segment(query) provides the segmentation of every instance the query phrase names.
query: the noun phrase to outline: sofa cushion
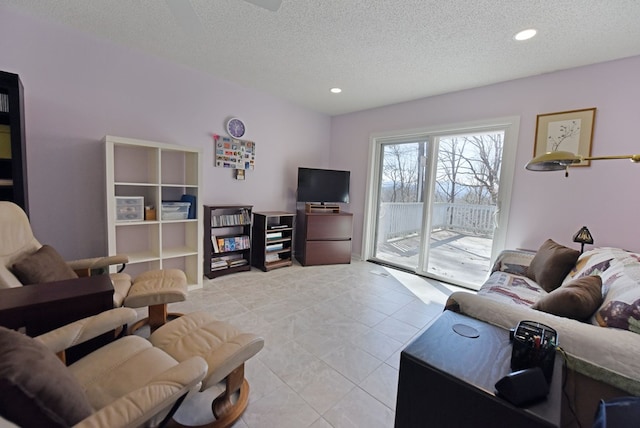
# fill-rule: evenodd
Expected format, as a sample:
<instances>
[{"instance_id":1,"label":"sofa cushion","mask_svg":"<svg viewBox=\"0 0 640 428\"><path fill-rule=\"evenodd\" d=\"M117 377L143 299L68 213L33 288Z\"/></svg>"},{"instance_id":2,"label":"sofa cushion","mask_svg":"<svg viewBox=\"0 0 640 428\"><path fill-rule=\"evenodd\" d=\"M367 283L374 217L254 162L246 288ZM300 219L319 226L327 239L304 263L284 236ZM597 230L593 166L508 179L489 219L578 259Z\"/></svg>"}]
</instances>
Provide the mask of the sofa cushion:
<instances>
[{"instance_id":1,"label":"sofa cushion","mask_svg":"<svg viewBox=\"0 0 640 428\"><path fill-rule=\"evenodd\" d=\"M602 305L594 315L592 322L597 325L618 328L640 333L640 254L613 248L602 248L590 258L590 265L598 265L602 271L601 275L603 282L603 292L604 300Z\"/></svg>"},{"instance_id":2,"label":"sofa cushion","mask_svg":"<svg viewBox=\"0 0 640 428\"><path fill-rule=\"evenodd\" d=\"M71 426L91 415L93 411L79 383L59 359L39 341L4 327L0 327L0 397L0 416L20 426L29 427L66 427Z\"/></svg>"},{"instance_id":3,"label":"sofa cushion","mask_svg":"<svg viewBox=\"0 0 640 428\"><path fill-rule=\"evenodd\" d=\"M586 276L564 284L539 300L531 307L534 309L560 316L580 320L587 320L598 308L602 302L602 279L598 276Z\"/></svg>"},{"instance_id":4,"label":"sofa cushion","mask_svg":"<svg viewBox=\"0 0 640 428\"><path fill-rule=\"evenodd\" d=\"M34 253L24 257L16 262L12 267L13 273L20 281L24 285L36 284L78 278L77 274L70 268L60 254L52 247L48 245L44 245Z\"/></svg>"},{"instance_id":5,"label":"sofa cushion","mask_svg":"<svg viewBox=\"0 0 640 428\"><path fill-rule=\"evenodd\" d=\"M534 257L526 272L526 276L540 285L545 291L550 292L559 287L565 278L575 265L577 260L580 255L579 251L566 247L548 239L541 246Z\"/></svg>"}]
</instances>

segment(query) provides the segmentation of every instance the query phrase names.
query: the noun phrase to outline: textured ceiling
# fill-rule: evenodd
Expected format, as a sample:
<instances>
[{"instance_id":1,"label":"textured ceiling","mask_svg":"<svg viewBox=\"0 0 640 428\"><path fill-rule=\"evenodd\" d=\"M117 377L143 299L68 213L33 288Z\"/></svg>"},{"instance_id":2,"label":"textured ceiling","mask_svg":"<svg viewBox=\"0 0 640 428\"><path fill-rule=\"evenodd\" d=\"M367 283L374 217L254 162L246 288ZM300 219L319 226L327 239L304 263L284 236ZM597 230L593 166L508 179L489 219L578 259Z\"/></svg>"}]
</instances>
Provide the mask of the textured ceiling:
<instances>
[{"instance_id":1,"label":"textured ceiling","mask_svg":"<svg viewBox=\"0 0 640 428\"><path fill-rule=\"evenodd\" d=\"M266 92L329 115L336 115L563 69L632 56L640 54L640 1L636 0L330 0L284 0L276 13L241 0L0 0L4 4L50 21L58 22L132 48L139 49L244 86ZM531 27L538 29L538 37L518 44L511 37L518 31ZM333 95L328 90L335 86L343 88L342 94Z\"/></svg>"}]
</instances>

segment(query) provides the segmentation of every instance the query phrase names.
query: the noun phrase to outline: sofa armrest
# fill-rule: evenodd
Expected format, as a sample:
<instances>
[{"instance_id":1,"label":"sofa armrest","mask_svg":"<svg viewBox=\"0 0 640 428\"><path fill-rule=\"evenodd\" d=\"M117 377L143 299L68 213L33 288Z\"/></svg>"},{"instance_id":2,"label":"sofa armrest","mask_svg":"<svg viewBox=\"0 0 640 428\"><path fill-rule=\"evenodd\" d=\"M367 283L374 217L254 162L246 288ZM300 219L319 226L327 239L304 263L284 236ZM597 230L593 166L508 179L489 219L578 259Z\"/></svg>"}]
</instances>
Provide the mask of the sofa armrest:
<instances>
[{"instance_id":1,"label":"sofa armrest","mask_svg":"<svg viewBox=\"0 0 640 428\"><path fill-rule=\"evenodd\" d=\"M41 342L55 353L59 353L73 346L87 341L124 325L136 321L137 317L137 312L131 308L116 308L96 315L79 320L36 337Z\"/></svg>"},{"instance_id":2,"label":"sofa armrest","mask_svg":"<svg viewBox=\"0 0 640 428\"><path fill-rule=\"evenodd\" d=\"M498 271L500 271L518 275L524 275L528 266L530 265L536 253L525 250L503 250L496 259L491 269L491 273Z\"/></svg>"},{"instance_id":3,"label":"sofa armrest","mask_svg":"<svg viewBox=\"0 0 640 428\"><path fill-rule=\"evenodd\" d=\"M206 375L208 368L207 364L203 358L195 356L188 359L154 377L148 384L121 397L80 422L74 426L79 428L90 427L136 427L145 425L147 421L154 420L153 426L157 425L169 412L176 401L198 385Z\"/></svg>"}]
</instances>

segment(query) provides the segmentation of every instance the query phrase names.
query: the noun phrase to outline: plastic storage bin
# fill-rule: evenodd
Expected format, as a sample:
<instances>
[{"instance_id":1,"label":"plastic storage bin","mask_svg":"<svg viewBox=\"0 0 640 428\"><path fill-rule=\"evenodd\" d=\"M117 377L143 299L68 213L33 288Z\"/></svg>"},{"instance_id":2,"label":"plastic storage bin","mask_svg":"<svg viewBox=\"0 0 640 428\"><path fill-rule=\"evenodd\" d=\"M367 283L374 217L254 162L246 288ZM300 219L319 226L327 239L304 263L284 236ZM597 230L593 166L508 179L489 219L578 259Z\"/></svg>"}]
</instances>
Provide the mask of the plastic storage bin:
<instances>
[{"instance_id":1,"label":"plastic storage bin","mask_svg":"<svg viewBox=\"0 0 640 428\"><path fill-rule=\"evenodd\" d=\"M116 196L116 221L121 222L142 221L144 218L144 197L130 196L124 197Z\"/></svg>"},{"instance_id":2,"label":"plastic storage bin","mask_svg":"<svg viewBox=\"0 0 640 428\"><path fill-rule=\"evenodd\" d=\"M161 207L161 216L162 220L180 220L188 218L189 210L191 204L188 202L162 202Z\"/></svg>"}]
</instances>

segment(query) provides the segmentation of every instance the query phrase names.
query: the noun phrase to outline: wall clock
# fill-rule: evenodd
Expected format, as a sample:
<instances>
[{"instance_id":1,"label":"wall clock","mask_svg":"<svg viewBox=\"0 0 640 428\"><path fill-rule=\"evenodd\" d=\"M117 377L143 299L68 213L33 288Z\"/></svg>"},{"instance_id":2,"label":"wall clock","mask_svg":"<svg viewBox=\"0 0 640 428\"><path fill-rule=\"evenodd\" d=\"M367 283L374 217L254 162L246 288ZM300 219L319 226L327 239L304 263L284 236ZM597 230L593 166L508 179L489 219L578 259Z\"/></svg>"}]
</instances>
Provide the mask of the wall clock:
<instances>
[{"instance_id":1,"label":"wall clock","mask_svg":"<svg viewBox=\"0 0 640 428\"><path fill-rule=\"evenodd\" d=\"M238 139L244 136L246 129L244 122L240 119L236 117L231 117L226 123L226 130L229 135L234 138Z\"/></svg>"}]
</instances>

